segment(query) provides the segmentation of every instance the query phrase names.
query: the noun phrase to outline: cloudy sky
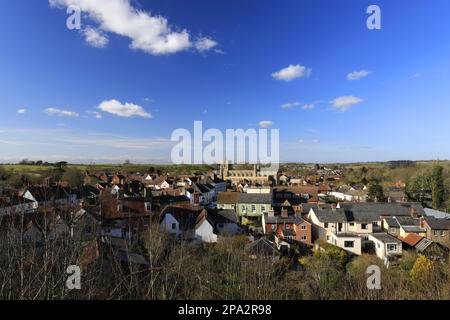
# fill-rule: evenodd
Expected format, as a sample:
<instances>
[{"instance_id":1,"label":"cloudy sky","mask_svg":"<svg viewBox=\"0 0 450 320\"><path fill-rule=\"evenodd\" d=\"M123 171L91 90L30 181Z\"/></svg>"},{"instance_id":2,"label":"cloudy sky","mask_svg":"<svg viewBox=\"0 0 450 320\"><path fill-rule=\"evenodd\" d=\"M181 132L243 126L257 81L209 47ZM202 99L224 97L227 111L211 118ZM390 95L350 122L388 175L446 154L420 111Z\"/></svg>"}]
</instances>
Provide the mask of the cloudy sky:
<instances>
[{"instance_id":1,"label":"cloudy sky","mask_svg":"<svg viewBox=\"0 0 450 320\"><path fill-rule=\"evenodd\" d=\"M138 162L166 163L170 161L171 133L178 128L192 129L194 120L201 120L207 128L231 129L264 127L280 129L282 161L314 162L341 162L407 159L450 159L450 20L447 16L450 9L449 0L409 0L387 1L344 0L286 1L254 0L236 1L214 0L36 0L0 0L0 106L3 115L0 119L0 162L13 162L24 158L78 162L117 162L129 159ZM376 2L381 8L382 30L370 30L366 27L367 7ZM72 4L82 9L81 30L71 30L66 27L67 9Z\"/></svg>"}]
</instances>

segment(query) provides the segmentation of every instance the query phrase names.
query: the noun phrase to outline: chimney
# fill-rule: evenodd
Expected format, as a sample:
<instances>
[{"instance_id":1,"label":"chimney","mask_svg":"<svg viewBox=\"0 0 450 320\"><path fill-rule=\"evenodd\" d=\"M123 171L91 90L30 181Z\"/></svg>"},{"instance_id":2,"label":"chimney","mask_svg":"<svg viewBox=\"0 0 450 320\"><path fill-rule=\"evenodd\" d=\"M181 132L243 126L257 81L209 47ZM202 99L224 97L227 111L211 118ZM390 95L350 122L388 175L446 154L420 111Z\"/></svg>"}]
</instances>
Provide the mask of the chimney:
<instances>
[{"instance_id":1,"label":"chimney","mask_svg":"<svg viewBox=\"0 0 450 320\"><path fill-rule=\"evenodd\" d=\"M411 216L414 218L418 218L418 216L417 209L415 208L411 208Z\"/></svg>"},{"instance_id":2,"label":"chimney","mask_svg":"<svg viewBox=\"0 0 450 320\"><path fill-rule=\"evenodd\" d=\"M288 213L287 209L282 209L281 212L281 217L284 218L288 218Z\"/></svg>"},{"instance_id":3,"label":"chimney","mask_svg":"<svg viewBox=\"0 0 450 320\"><path fill-rule=\"evenodd\" d=\"M336 211L337 206L334 202L332 205L331 203L331 209L334 211Z\"/></svg>"},{"instance_id":4,"label":"chimney","mask_svg":"<svg viewBox=\"0 0 450 320\"><path fill-rule=\"evenodd\" d=\"M274 211L272 207L268 212L268 217L274 217Z\"/></svg>"}]
</instances>

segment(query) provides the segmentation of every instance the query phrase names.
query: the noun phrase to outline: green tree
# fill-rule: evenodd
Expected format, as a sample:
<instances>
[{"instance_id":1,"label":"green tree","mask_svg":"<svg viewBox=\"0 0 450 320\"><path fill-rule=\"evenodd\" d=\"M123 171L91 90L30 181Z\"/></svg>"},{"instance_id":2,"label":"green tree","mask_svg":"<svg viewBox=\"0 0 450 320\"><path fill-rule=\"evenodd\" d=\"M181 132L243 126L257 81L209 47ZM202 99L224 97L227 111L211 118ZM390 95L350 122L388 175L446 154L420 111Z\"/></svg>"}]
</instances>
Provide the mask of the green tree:
<instances>
[{"instance_id":1,"label":"green tree","mask_svg":"<svg viewBox=\"0 0 450 320\"><path fill-rule=\"evenodd\" d=\"M83 184L84 180L84 179L83 175L81 171L76 169L70 168L71 169L67 169L62 176L61 180L66 181L72 186L79 186Z\"/></svg>"},{"instance_id":2,"label":"green tree","mask_svg":"<svg viewBox=\"0 0 450 320\"><path fill-rule=\"evenodd\" d=\"M383 201L385 200L385 196L383 191L383 187L379 184L378 183L374 183L369 185L368 194L370 200L373 201Z\"/></svg>"},{"instance_id":3,"label":"green tree","mask_svg":"<svg viewBox=\"0 0 450 320\"><path fill-rule=\"evenodd\" d=\"M425 171L421 171L416 174L412 180L407 182L405 189L406 193L411 200L420 202L425 204L426 200L430 199L432 194L431 181L431 177L429 173Z\"/></svg>"},{"instance_id":4,"label":"green tree","mask_svg":"<svg viewBox=\"0 0 450 320\"><path fill-rule=\"evenodd\" d=\"M445 191L443 173L443 167L441 166L436 166L432 169L431 176L431 182L432 200L432 204L434 209L441 209L444 203L445 199Z\"/></svg>"}]
</instances>

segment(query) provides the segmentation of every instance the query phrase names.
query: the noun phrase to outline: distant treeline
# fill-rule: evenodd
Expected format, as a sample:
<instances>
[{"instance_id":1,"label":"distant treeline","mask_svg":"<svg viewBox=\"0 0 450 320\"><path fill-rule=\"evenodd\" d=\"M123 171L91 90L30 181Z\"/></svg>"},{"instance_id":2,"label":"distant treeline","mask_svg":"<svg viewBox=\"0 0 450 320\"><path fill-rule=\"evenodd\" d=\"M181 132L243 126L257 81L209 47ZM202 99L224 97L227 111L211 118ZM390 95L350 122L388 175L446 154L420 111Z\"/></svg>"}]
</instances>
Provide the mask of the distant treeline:
<instances>
[{"instance_id":1,"label":"distant treeline","mask_svg":"<svg viewBox=\"0 0 450 320\"><path fill-rule=\"evenodd\" d=\"M388 161L387 163L389 167L394 168L402 168L413 167L417 164L413 161L409 160L398 160L394 161Z\"/></svg>"}]
</instances>

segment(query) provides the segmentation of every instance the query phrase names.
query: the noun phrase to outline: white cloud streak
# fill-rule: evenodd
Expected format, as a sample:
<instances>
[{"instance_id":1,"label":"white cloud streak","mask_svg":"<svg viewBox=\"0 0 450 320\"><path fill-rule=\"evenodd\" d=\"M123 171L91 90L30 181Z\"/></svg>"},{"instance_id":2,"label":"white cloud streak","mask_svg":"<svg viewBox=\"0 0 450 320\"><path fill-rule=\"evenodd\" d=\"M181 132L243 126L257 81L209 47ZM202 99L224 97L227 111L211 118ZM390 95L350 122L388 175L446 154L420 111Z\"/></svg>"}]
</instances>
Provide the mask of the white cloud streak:
<instances>
[{"instance_id":1,"label":"white cloud streak","mask_svg":"<svg viewBox=\"0 0 450 320\"><path fill-rule=\"evenodd\" d=\"M82 31L83 36L84 34L85 40L90 46L98 48L104 48L108 45L109 41L108 37L102 32L96 29L91 27L88 27Z\"/></svg>"},{"instance_id":2,"label":"white cloud streak","mask_svg":"<svg viewBox=\"0 0 450 320\"><path fill-rule=\"evenodd\" d=\"M268 120L263 120L265 121L260 121L259 124L260 127L263 128L268 128L272 126L273 124L273 122Z\"/></svg>"},{"instance_id":3,"label":"white cloud streak","mask_svg":"<svg viewBox=\"0 0 450 320\"><path fill-rule=\"evenodd\" d=\"M272 77L277 80L288 82L292 81L298 78L306 78L310 76L312 72L312 69L304 66L298 65L292 65L291 63L291 65L276 72L272 73Z\"/></svg>"},{"instance_id":4,"label":"white cloud streak","mask_svg":"<svg viewBox=\"0 0 450 320\"><path fill-rule=\"evenodd\" d=\"M121 117L126 117L128 118L133 117L152 118L152 115L144 110L144 108L138 105L131 103L122 103L117 100L113 99L111 100L106 100L101 103L98 107L98 109L104 112L112 114Z\"/></svg>"},{"instance_id":5,"label":"white cloud streak","mask_svg":"<svg viewBox=\"0 0 450 320\"><path fill-rule=\"evenodd\" d=\"M282 104L280 107L283 109L290 109L301 105L301 103L299 102L287 102L289 103Z\"/></svg>"},{"instance_id":6,"label":"white cloud streak","mask_svg":"<svg viewBox=\"0 0 450 320\"><path fill-rule=\"evenodd\" d=\"M362 103L363 101L362 99L354 96L341 96L336 98L330 102L333 108L342 112L345 112L349 110L354 105Z\"/></svg>"},{"instance_id":7,"label":"white cloud streak","mask_svg":"<svg viewBox=\"0 0 450 320\"><path fill-rule=\"evenodd\" d=\"M361 70L359 71L354 71L348 74L347 76L347 80L352 81L359 80L366 77L370 74L370 71L365 70Z\"/></svg>"},{"instance_id":8,"label":"white cloud streak","mask_svg":"<svg viewBox=\"0 0 450 320\"><path fill-rule=\"evenodd\" d=\"M68 110L64 110L55 108L48 108L43 111L48 115L52 116L67 117L79 117L79 114L76 112Z\"/></svg>"},{"instance_id":9,"label":"white cloud streak","mask_svg":"<svg viewBox=\"0 0 450 320\"><path fill-rule=\"evenodd\" d=\"M75 6L81 9L83 13L87 14L89 18L98 24L98 29L106 33L112 33L131 39L130 49L139 50L152 55L161 55L172 54L190 49L193 49L202 52L209 50L217 46L217 42L209 38L203 37L192 40L192 37L186 29L180 29L170 26L168 20L162 16L152 15L148 12L134 8L129 0L49 0L50 7L65 8L71 6ZM105 45L106 40L92 33L90 39L97 39L93 43Z\"/></svg>"}]
</instances>

